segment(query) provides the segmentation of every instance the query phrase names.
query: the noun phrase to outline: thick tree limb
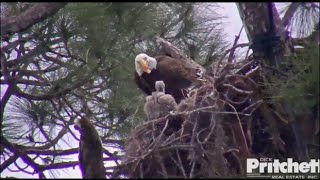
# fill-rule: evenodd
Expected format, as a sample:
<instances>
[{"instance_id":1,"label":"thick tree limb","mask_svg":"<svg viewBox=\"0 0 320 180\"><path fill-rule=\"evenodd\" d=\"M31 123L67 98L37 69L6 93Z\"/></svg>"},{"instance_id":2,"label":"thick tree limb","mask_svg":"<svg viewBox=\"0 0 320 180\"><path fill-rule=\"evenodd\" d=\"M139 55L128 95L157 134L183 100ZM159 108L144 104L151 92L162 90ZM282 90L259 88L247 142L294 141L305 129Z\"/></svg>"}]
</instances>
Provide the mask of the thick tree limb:
<instances>
[{"instance_id":1,"label":"thick tree limb","mask_svg":"<svg viewBox=\"0 0 320 180\"><path fill-rule=\"evenodd\" d=\"M282 23L285 28L288 25L292 18L294 14L298 8L301 4L302 3L291 3L282 20Z\"/></svg>"},{"instance_id":2,"label":"thick tree limb","mask_svg":"<svg viewBox=\"0 0 320 180\"><path fill-rule=\"evenodd\" d=\"M0 102L1 109L0 118L0 126L2 127L3 120L4 110L6 105L10 98L13 93L13 86L12 84L8 84L8 87L5 92L3 96L1 97ZM9 73L7 67L7 60L5 56L3 51L1 51L1 72L4 77L4 80L7 80L9 75ZM0 130L0 134L2 134L2 128Z\"/></svg>"},{"instance_id":3,"label":"thick tree limb","mask_svg":"<svg viewBox=\"0 0 320 180\"><path fill-rule=\"evenodd\" d=\"M38 3L24 12L19 15L20 16L5 18L1 18L1 36L7 35L7 34L11 33L15 33L23 31L35 24L42 21L48 17L49 17L57 12L68 3Z\"/></svg>"},{"instance_id":4,"label":"thick tree limb","mask_svg":"<svg viewBox=\"0 0 320 180\"><path fill-rule=\"evenodd\" d=\"M60 169L72 167L76 166L80 163L77 161L70 161L68 162L64 162L56 163L48 165L38 165L38 168L36 170L37 172L42 171L53 169Z\"/></svg>"},{"instance_id":5,"label":"thick tree limb","mask_svg":"<svg viewBox=\"0 0 320 180\"><path fill-rule=\"evenodd\" d=\"M277 34L280 35L281 39L284 41L286 40L287 36L287 34L285 28L282 24L283 24L277 9L275 5L275 3L271 3L272 9L273 18L273 22L275 26Z\"/></svg>"},{"instance_id":6,"label":"thick tree limb","mask_svg":"<svg viewBox=\"0 0 320 180\"><path fill-rule=\"evenodd\" d=\"M238 8L239 14L241 18L250 43L252 43L255 36L259 34L267 32L271 24L270 23L270 17L268 11L268 3L236 3ZM286 37L285 30L274 3L271 3L272 8L272 12L273 22L276 28L276 31L278 35L280 35L283 41ZM258 20L253 21L255 20L254 19L260 19Z\"/></svg>"},{"instance_id":7,"label":"thick tree limb","mask_svg":"<svg viewBox=\"0 0 320 180\"><path fill-rule=\"evenodd\" d=\"M26 93L25 93L18 88L16 89L15 94L15 95L26 98L26 99L39 100L50 100L54 98L68 93L75 89L80 87L87 83L87 80L83 80L79 81L70 86L65 88L66 89L61 89L57 91L54 91L53 94L50 94L34 95Z\"/></svg>"},{"instance_id":8,"label":"thick tree limb","mask_svg":"<svg viewBox=\"0 0 320 180\"><path fill-rule=\"evenodd\" d=\"M76 161L66 162L56 163L48 165L41 165L34 162L27 154L56 155L55 151L48 150L39 150L41 149L35 150L36 149L30 150L22 148L23 146L20 145L16 145L11 143L2 136L1 137L1 144L5 147L9 149L10 151L15 153L13 156L3 163L1 165L1 172L18 158L20 157L24 162L32 167L36 173L51 169L55 169L72 167L76 166L80 162ZM77 152L78 152L78 148L74 148L72 149L64 150L60 150L56 151L59 155L64 155L73 154ZM110 159L105 159L108 160Z\"/></svg>"},{"instance_id":9,"label":"thick tree limb","mask_svg":"<svg viewBox=\"0 0 320 180\"><path fill-rule=\"evenodd\" d=\"M25 152L16 146L12 145L5 137L1 136L0 137L0 141L1 145L2 145L10 150L12 152L16 154L13 156L19 156L25 163L29 165L34 169L36 170L38 168L38 164L33 161L26 153L25 155ZM1 170L2 172L2 169Z\"/></svg>"},{"instance_id":10,"label":"thick tree limb","mask_svg":"<svg viewBox=\"0 0 320 180\"><path fill-rule=\"evenodd\" d=\"M16 153L8 159L2 162L1 163L0 168L0 172L1 172L14 162L19 158L19 155Z\"/></svg>"},{"instance_id":11,"label":"thick tree limb","mask_svg":"<svg viewBox=\"0 0 320 180\"><path fill-rule=\"evenodd\" d=\"M267 3L236 3L238 8L239 14L241 18L246 32L250 43L254 42L253 41L253 36L257 34L259 34L263 32L266 32L269 24L269 19L268 14ZM259 19L259 21L255 21L255 23L252 23L252 18L254 14L256 16L253 18Z\"/></svg>"},{"instance_id":12,"label":"thick tree limb","mask_svg":"<svg viewBox=\"0 0 320 180\"><path fill-rule=\"evenodd\" d=\"M7 67L12 67L14 65L21 63L23 63L35 56L46 51L48 49L44 48L47 46L48 47L51 45L57 44L64 41L63 40L62 38L58 38L54 40L52 40L45 45L44 44L40 44L38 45L26 54L20 57L13 60L7 61Z\"/></svg>"},{"instance_id":13,"label":"thick tree limb","mask_svg":"<svg viewBox=\"0 0 320 180\"><path fill-rule=\"evenodd\" d=\"M50 86L50 84L46 82L43 82L39 80L33 80L21 79L11 78L16 80L13 81L17 84L31 85L36 86ZM1 84L10 84L10 79L9 81L5 80L1 80L0 83Z\"/></svg>"},{"instance_id":14,"label":"thick tree limb","mask_svg":"<svg viewBox=\"0 0 320 180\"><path fill-rule=\"evenodd\" d=\"M285 34L283 23L280 23L279 16L274 6L274 3L260 3L256 4L250 3L237 3L239 12L244 24L248 36L251 43L256 42L262 43L258 41L261 40L261 36L268 38L272 41L272 36L277 37L276 35L280 35L280 42L274 41L273 47L278 46L277 49L273 48L273 51L270 51L271 48L267 49L263 48L257 48L253 49L254 58L260 59L264 59L266 63L272 64L275 69L279 68L279 63L285 59L285 57L291 53L290 48L290 37L287 37L286 32ZM273 148L277 150L284 150L284 144L281 140L280 136L281 128L277 126L277 122L275 116L270 112L275 111L266 103L262 103L260 107L260 111L263 118L268 122L269 126L268 132L272 135L272 142L274 146ZM307 154L302 154L307 152L305 148L301 148L295 144L304 144L301 141L301 134L295 130L297 128L290 126L291 130L295 135L294 140L294 144L290 145L290 140L286 140L285 143L289 144L286 148L290 149L289 151L295 152L295 156L299 157L299 152L302 157L307 157ZM262 77L262 83L270 83L270 80L276 77L271 70L270 72L263 67L262 72L266 75ZM298 7L292 7L292 12L287 12L287 24L290 20L290 16L294 15L294 8ZM295 121L291 117L287 117L292 121ZM272 9L272 12L270 12L270 4ZM288 114L293 114L290 112L285 112ZM267 42L266 39L262 41ZM260 100L258 99L252 98L255 100ZM276 26L275 30L273 25Z\"/></svg>"},{"instance_id":15,"label":"thick tree limb","mask_svg":"<svg viewBox=\"0 0 320 180\"><path fill-rule=\"evenodd\" d=\"M53 150L43 149L45 150L39 149L25 149L25 152L29 154L47 155L52 155L59 156L70 155L78 153L78 148L70 148L72 149L62 150Z\"/></svg>"}]
</instances>

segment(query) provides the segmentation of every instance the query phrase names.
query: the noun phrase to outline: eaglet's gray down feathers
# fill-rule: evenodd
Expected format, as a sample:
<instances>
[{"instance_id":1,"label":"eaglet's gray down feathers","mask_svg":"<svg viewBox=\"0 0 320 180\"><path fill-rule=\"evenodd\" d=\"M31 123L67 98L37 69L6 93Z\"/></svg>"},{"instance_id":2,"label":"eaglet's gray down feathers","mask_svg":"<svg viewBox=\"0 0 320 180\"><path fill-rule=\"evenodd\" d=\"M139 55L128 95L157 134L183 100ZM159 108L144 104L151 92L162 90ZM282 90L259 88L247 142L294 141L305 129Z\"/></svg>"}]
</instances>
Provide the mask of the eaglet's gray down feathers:
<instances>
[{"instance_id":1,"label":"eaglet's gray down feathers","mask_svg":"<svg viewBox=\"0 0 320 180\"><path fill-rule=\"evenodd\" d=\"M146 102L144 106L144 112L146 113L148 120L156 119L159 118L163 117L167 115L172 111L176 111L177 104L174 98L169 94L165 94L165 85L163 81L158 81L155 83L155 87L156 91L151 93L153 94L151 95L146 97Z\"/></svg>"}]
</instances>

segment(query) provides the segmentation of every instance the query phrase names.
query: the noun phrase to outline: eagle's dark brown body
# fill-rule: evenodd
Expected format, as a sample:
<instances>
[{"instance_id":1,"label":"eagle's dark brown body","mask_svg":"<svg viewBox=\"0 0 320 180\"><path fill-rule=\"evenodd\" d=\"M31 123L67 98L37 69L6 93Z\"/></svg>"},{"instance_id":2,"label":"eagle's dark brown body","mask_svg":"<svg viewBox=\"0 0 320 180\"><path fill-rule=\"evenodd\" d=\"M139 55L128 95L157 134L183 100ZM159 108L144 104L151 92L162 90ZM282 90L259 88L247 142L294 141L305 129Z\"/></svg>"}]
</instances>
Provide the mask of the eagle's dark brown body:
<instances>
[{"instance_id":1,"label":"eagle's dark brown body","mask_svg":"<svg viewBox=\"0 0 320 180\"><path fill-rule=\"evenodd\" d=\"M78 121L74 127L75 127L75 129L79 131L81 135L80 139L79 148L79 165L82 175L83 178L94 179L98 178L99 179L105 179L105 169L103 159L103 148L102 143L97 130L96 131L95 127L87 117L83 116Z\"/></svg>"},{"instance_id":2,"label":"eagle's dark brown body","mask_svg":"<svg viewBox=\"0 0 320 180\"><path fill-rule=\"evenodd\" d=\"M156 69L152 69L151 74L143 73L140 77L136 71L135 74L135 81L137 85L145 94L150 95L155 91L155 81L163 81L166 85L165 90L166 94L172 95L175 99L177 103L186 97L187 92L187 88L192 85L192 81L190 79L190 74L191 69L187 68L186 65L168 56L158 56L154 58L157 60L157 64Z\"/></svg>"}]
</instances>

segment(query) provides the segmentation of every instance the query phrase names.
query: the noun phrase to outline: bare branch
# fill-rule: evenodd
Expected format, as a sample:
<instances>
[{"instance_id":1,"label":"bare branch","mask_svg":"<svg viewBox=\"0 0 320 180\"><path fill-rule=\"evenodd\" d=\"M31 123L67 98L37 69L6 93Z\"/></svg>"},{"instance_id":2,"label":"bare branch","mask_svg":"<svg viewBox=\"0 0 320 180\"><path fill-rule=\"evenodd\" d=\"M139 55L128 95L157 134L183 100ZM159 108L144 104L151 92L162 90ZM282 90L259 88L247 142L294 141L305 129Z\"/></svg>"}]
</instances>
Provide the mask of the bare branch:
<instances>
[{"instance_id":1,"label":"bare branch","mask_svg":"<svg viewBox=\"0 0 320 180\"><path fill-rule=\"evenodd\" d=\"M237 44L232 47L229 49L225 51L225 52L218 62L217 62L214 72L216 75L218 72L218 68L219 70L220 64L221 64L223 60L229 52L235 51L235 49L241 47L241 48L244 47L251 45L248 43L240 43L242 44Z\"/></svg>"},{"instance_id":2,"label":"bare branch","mask_svg":"<svg viewBox=\"0 0 320 180\"><path fill-rule=\"evenodd\" d=\"M0 172L1 172L9 166L19 158L19 156L16 152L15 154L5 161L1 163L0 168Z\"/></svg>"},{"instance_id":3,"label":"bare branch","mask_svg":"<svg viewBox=\"0 0 320 180\"><path fill-rule=\"evenodd\" d=\"M51 99L59 96L64 95L77 88L81 86L82 86L88 82L87 80L84 80L77 82L70 86L65 88L65 89L57 91L59 92L54 92L54 94L50 94L34 95L22 92L21 90L17 88L15 92L17 96L19 96L23 97L27 99L36 100L51 100Z\"/></svg>"},{"instance_id":4,"label":"bare branch","mask_svg":"<svg viewBox=\"0 0 320 180\"><path fill-rule=\"evenodd\" d=\"M45 165L39 165L37 171L41 171L53 169L59 169L73 167L78 165L80 163L77 161L69 161L70 162L53 163L55 164Z\"/></svg>"},{"instance_id":5,"label":"bare branch","mask_svg":"<svg viewBox=\"0 0 320 180\"><path fill-rule=\"evenodd\" d=\"M1 18L1 36L11 33L15 33L23 31L27 29L33 25L44 20L57 12L68 3L37 3L39 4L35 5L24 12L18 16L14 17L5 18Z\"/></svg>"},{"instance_id":6,"label":"bare branch","mask_svg":"<svg viewBox=\"0 0 320 180\"><path fill-rule=\"evenodd\" d=\"M17 84L33 85L34 86L50 86L50 84L46 82L42 82L37 80L32 80L20 79L12 78L12 80L10 78L10 81L13 81ZM10 84L10 82L6 80L1 80L1 83L0 84Z\"/></svg>"},{"instance_id":7,"label":"bare branch","mask_svg":"<svg viewBox=\"0 0 320 180\"><path fill-rule=\"evenodd\" d=\"M62 150L56 150L40 149L25 149L25 152L29 154L47 155L53 155L58 156L69 155L73 154L78 153L78 148L70 148L72 149Z\"/></svg>"},{"instance_id":8,"label":"bare branch","mask_svg":"<svg viewBox=\"0 0 320 180\"><path fill-rule=\"evenodd\" d=\"M228 62L231 63L234 58L234 56L235 48L234 48L231 50L229 55ZM236 45L237 45L237 43L240 37L241 33L243 29L243 26L242 26L239 33L237 33L239 34L235 36L235 38L234 42L233 47Z\"/></svg>"},{"instance_id":9,"label":"bare branch","mask_svg":"<svg viewBox=\"0 0 320 180\"><path fill-rule=\"evenodd\" d=\"M9 84L9 85L3 96L0 100L1 112L0 126L2 127L3 120L4 116L3 117L4 113L4 110L6 105L10 98L13 93L13 85ZM0 133L2 129L3 128L1 128Z\"/></svg>"},{"instance_id":10,"label":"bare branch","mask_svg":"<svg viewBox=\"0 0 320 180\"><path fill-rule=\"evenodd\" d=\"M302 3L291 3L289 6L289 7L286 12L282 20L282 23L285 28L290 22L294 15L294 14L298 8Z\"/></svg>"}]
</instances>

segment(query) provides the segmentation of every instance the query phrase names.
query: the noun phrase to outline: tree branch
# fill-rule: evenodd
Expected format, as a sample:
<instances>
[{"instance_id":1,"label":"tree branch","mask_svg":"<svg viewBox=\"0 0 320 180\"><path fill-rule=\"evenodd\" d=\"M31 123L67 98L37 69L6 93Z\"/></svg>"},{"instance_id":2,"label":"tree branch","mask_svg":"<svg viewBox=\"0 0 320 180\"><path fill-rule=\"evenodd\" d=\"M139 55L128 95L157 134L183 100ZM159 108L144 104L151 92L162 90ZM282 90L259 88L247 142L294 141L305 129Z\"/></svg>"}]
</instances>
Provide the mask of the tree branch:
<instances>
[{"instance_id":1,"label":"tree branch","mask_svg":"<svg viewBox=\"0 0 320 180\"><path fill-rule=\"evenodd\" d=\"M294 14L298 8L301 4L302 3L291 3L282 20L282 23L285 28L288 25L292 18Z\"/></svg>"},{"instance_id":2,"label":"tree branch","mask_svg":"<svg viewBox=\"0 0 320 180\"><path fill-rule=\"evenodd\" d=\"M55 164L45 165L39 165L37 171L37 172L42 171L53 169L61 169L66 168L73 167L79 164L79 161L69 161L69 162L53 163Z\"/></svg>"},{"instance_id":3,"label":"tree branch","mask_svg":"<svg viewBox=\"0 0 320 180\"><path fill-rule=\"evenodd\" d=\"M237 48L233 48L230 52L228 60L229 63L231 63L234 58L235 49ZM237 33L239 34L235 36L235 38L234 42L233 47L236 46L241 34L242 30L243 30L243 26L242 26L239 33Z\"/></svg>"},{"instance_id":4,"label":"tree branch","mask_svg":"<svg viewBox=\"0 0 320 180\"><path fill-rule=\"evenodd\" d=\"M15 95L26 98L26 99L37 100L50 100L56 97L67 94L73 90L82 86L87 83L87 80L82 80L78 82L77 82L70 86L58 91L54 91L53 94L50 94L34 95L26 93L25 93L18 88L16 88Z\"/></svg>"},{"instance_id":5,"label":"tree branch","mask_svg":"<svg viewBox=\"0 0 320 180\"><path fill-rule=\"evenodd\" d=\"M67 155L71 155L77 153L78 153L78 148L70 148L72 149L62 150L51 150L43 149L45 150L39 149L25 149L25 152L29 154L46 155L62 156Z\"/></svg>"},{"instance_id":6,"label":"tree branch","mask_svg":"<svg viewBox=\"0 0 320 180\"><path fill-rule=\"evenodd\" d=\"M17 84L31 85L36 86L50 86L50 84L49 83L38 80L34 80L20 79L12 78L13 81ZM10 84L11 79L10 77L10 80L1 80L0 84Z\"/></svg>"},{"instance_id":7,"label":"tree branch","mask_svg":"<svg viewBox=\"0 0 320 180\"><path fill-rule=\"evenodd\" d=\"M13 86L12 84L8 84L8 87L6 91L2 97L1 96L0 103L1 108L0 119L0 126L3 127L2 126L4 114L5 107L10 98L13 93ZM7 60L5 56L3 51L1 49L1 73L3 73L4 79L5 80L7 80L9 77L9 73L7 67ZM2 128L0 129L0 134L2 134ZM2 82L2 79L1 80Z\"/></svg>"},{"instance_id":8,"label":"tree branch","mask_svg":"<svg viewBox=\"0 0 320 180\"><path fill-rule=\"evenodd\" d=\"M0 172L1 172L9 166L19 158L19 156L16 152L15 154L5 161L1 163L0 168Z\"/></svg>"},{"instance_id":9,"label":"tree branch","mask_svg":"<svg viewBox=\"0 0 320 180\"><path fill-rule=\"evenodd\" d=\"M19 156L25 163L29 165L36 171L37 167L38 169L38 164L33 161L26 153L25 155L25 152L17 146L14 145L9 142L6 138L1 135L0 136L0 144L7 148L12 152L16 154L15 155ZM2 169L1 170L2 172Z\"/></svg>"},{"instance_id":10,"label":"tree branch","mask_svg":"<svg viewBox=\"0 0 320 180\"><path fill-rule=\"evenodd\" d=\"M7 35L7 34L11 33L15 33L23 31L27 29L33 25L44 20L52 15L56 13L63 7L68 3L38 3L24 12L19 15L20 16L5 18L1 18L1 36Z\"/></svg>"}]
</instances>

